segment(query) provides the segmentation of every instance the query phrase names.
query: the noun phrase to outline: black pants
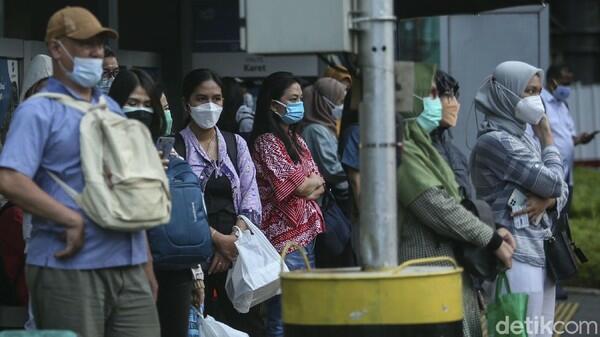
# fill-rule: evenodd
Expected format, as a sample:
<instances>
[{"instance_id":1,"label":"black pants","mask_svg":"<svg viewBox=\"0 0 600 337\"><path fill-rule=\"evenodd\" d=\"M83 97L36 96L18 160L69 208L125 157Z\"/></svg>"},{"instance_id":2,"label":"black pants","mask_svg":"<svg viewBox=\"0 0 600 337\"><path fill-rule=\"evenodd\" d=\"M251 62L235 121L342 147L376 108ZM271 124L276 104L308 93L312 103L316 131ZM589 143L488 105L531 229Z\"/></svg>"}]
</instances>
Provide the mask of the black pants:
<instances>
[{"instance_id":1,"label":"black pants","mask_svg":"<svg viewBox=\"0 0 600 337\"><path fill-rule=\"evenodd\" d=\"M225 284L227 272L210 275L205 276L205 284L206 288L205 299L205 313L213 317L218 321L223 323L237 330L248 333L250 337L264 337L264 321L261 315L260 309L261 305L253 306L248 313L244 314L240 313L234 308L225 291Z\"/></svg>"},{"instance_id":2,"label":"black pants","mask_svg":"<svg viewBox=\"0 0 600 337\"><path fill-rule=\"evenodd\" d=\"M159 285L158 298L156 303L158 312L162 337L188 337L188 320L191 301L191 293L193 285L193 279L191 270L186 269L184 270L155 270L155 274Z\"/></svg>"}]
</instances>

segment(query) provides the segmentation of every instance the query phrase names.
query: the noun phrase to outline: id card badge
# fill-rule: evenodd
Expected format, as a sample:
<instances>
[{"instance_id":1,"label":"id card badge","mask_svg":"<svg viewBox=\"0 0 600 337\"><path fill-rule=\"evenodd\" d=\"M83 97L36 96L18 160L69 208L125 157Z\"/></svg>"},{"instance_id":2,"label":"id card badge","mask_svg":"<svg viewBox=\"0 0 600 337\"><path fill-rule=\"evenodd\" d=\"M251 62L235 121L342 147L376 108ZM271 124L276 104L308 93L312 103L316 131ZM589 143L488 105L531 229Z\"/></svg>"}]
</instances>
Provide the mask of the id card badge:
<instances>
[{"instance_id":1,"label":"id card badge","mask_svg":"<svg viewBox=\"0 0 600 337\"><path fill-rule=\"evenodd\" d=\"M522 192L517 189L515 189L508 200L508 205L511 209L513 213L521 211L527 208L527 198ZM513 217L513 224L516 229L521 229L525 228L529 226L529 219L527 213L522 215L516 216Z\"/></svg>"}]
</instances>

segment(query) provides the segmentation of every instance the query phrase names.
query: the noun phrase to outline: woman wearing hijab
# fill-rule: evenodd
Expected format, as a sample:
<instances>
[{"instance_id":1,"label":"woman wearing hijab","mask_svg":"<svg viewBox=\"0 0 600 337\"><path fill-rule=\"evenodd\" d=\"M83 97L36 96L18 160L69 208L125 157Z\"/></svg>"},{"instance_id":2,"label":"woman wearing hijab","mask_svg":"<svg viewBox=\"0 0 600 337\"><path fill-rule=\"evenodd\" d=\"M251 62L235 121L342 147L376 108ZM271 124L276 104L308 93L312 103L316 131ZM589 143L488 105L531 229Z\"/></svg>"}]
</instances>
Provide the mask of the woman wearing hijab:
<instances>
[{"instance_id":1,"label":"woman wearing hijab","mask_svg":"<svg viewBox=\"0 0 600 337\"><path fill-rule=\"evenodd\" d=\"M404 128L402 163L397 170L399 213L399 263L412 259L445 256L454 257L454 248L457 244L468 243L491 250L509 268L515 241L505 228L493 230L460 205L460 193L452 170L432 145L429 133L416 118L420 116L431 116L441 114L441 102L432 86L434 66L415 63L415 98L413 106L414 112L403 112ZM463 275L463 304L464 308L463 331L465 337L480 337L482 333L478 308L470 279L465 271Z\"/></svg>"},{"instance_id":2,"label":"woman wearing hijab","mask_svg":"<svg viewBox=\"0 0 600 337\"><path fill-rule=\"evenodd\" d=\"M549 322L553 320L555 301L555 284L547 275L543 240L551 235L549 231L553 224L549 213L556 218L566 203L568 190L563 178L562 163L558 149L554 145L551 131L540 95L542 89L543 71L523 62L509 61L497 66L494 72L478 92L475 98L475 109L486 116L480 128L477 143L473 151L471 165L473 182L478 196L492 205L496 223L509 229L515 237L517 246L512 269L507 274L512 290L529 294L528 319ZM516 212L507 204L512 195L520 192L526 196L526 208ZM539 143L525 132L527 124L531 124ZM552 336L550 331L534 331L528 336Z\"/></svg>"},{"instance_id":3,"label":"woman wearing hijab","mask_svg":"<svg viewBox=\"0 0 600 337\"><path fill-rule=\"evenodd\" d=\"M346 90L345 86L340 82L332 78L321 78L312 85L306 88L303 92L307 108L301 127L303 137L327 185L332 191L339 205L349 213L349 183L338 154L337 123L341 118ZM350 266L354 264L354 256L350 243L339 256L332 256L322 244L319 239L316 240L315 254L317 267L337 267Z\"/></svg>"}]
</instances>

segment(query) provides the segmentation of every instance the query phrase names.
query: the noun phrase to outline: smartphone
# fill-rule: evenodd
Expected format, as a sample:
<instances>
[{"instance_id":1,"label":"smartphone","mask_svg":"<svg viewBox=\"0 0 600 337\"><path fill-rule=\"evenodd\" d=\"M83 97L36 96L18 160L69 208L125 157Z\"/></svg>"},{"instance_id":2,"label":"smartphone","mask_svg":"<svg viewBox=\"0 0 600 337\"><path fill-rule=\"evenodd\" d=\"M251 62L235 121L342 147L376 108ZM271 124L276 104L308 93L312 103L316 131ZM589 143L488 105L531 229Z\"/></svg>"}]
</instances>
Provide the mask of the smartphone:
<instances>
[{"instance_id":1,"label":"smartphone","mask_svg":"<svg viewBox=\"0 0 600 337\"><path fill-rule=\"evenodd\" d=\"M164 137L164 136L158 138L156 146L159 151L162 151L162 158L166 160L169 156L174 146L175 141L175 137Z\"/></svg>"}]
</instances>

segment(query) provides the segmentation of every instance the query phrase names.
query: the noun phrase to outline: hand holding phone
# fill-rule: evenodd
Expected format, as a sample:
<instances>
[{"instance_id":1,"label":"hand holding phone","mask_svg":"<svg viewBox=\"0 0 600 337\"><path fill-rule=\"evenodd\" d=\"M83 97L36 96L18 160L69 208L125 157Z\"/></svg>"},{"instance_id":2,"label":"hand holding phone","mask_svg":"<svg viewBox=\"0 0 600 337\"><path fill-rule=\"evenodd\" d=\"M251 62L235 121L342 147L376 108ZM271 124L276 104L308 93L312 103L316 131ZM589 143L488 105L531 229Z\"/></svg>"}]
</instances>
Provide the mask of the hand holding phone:
<instances>
[{"instance_id":1,"label":"hand holding phone","mask_svg":"<svg viewBox=\"0 0 600 337\"><path fill-rule=\"evenodd\" d=\"M175 141L175 137L164 137L164 136L158 138L156 148L157 146L158 151L162 151L162 158L164 159L168 159L171 152L174 146Z\"/></svg>"},{"instance_id":2,"label":"hand holding phone","mask_svg":"<svg viewBox=\"0 0 600 337\"><path fill-rule=\"evenodd\" d=\"M590 133L585 132L579 135L579 139L578 144L587 144L592 141L596 134L600 133L600 130L597 130Z\"/></svg>"}]
</instances>

